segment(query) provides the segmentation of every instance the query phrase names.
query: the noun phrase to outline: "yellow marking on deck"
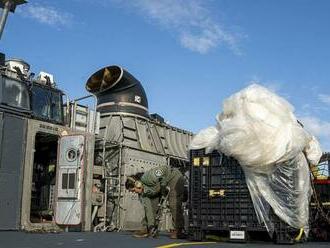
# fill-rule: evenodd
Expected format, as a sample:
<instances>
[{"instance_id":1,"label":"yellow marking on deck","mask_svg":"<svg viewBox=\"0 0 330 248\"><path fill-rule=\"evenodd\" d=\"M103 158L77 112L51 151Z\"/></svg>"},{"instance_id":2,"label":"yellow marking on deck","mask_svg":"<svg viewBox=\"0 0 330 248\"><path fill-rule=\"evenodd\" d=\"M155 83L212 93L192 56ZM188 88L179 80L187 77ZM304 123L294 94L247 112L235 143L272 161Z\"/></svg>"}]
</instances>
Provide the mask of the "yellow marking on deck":
<instances>
[{"instance_id":1,"label":"yellow marking on deck","mask_svg":"<svg viewBox=\"0 0 330 248\"><path fill-rule=\"evenodd\" d=\"M214 244L217 242L188 242L184 243L175 243L159 246L155 247L158 248L167 248L178 247L182 246L195 245L201 245Z\"/></svg>"}]
</instances>

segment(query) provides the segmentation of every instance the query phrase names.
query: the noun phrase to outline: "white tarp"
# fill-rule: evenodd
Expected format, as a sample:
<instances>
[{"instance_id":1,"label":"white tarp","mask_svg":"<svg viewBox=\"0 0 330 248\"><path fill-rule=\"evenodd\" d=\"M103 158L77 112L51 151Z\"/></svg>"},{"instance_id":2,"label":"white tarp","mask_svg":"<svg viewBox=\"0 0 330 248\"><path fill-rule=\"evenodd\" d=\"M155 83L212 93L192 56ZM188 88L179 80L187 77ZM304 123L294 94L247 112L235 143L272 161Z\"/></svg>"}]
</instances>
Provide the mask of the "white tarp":
<instances>
[{"instance_id":1,"label":"white tarp","mask_svg":"<svg viewBox=\"0 0 330 248\"><path fill-rule=\"evenodd\" d=\"M245 172L246 180L259 221L265 224L269 232L273 232L273 224L270 218L270 207L284 221L294 228L303 228L308 233L308 209L311 192L309 168L307 163L317 164L322 154L319 143L314 137L304 130L293 113L294 107L282 98L259 85L253 84L225 100L223 104L223 112L217 115L217 123L215 127L210 127L201 131L195 136L190 145L191 149L205 148L208 153L215 149L238 160Z\"/></svg>"}]
</instances>

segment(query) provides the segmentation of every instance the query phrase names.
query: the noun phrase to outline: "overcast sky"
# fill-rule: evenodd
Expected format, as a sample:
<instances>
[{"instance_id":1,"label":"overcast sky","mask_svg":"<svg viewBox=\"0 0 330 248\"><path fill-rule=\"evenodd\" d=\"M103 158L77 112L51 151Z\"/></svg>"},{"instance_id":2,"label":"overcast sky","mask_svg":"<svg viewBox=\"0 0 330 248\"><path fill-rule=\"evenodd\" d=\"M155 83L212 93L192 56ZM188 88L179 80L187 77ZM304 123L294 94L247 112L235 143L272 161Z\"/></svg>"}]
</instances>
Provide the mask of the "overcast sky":
<instances>
[{"instance_id":1,"label":"overcast sky","mask_svg":"<svg viewBox=\"0 0 330 248\"><path fill-rule=\"evenodd\" d=\"M194 132L214 124L216 114L221 111L222 100L253 82L261 84L275 91L295 106L296 114L306 127L320 139L324 150L330 151L330 14L330 0L275 0L271 1L257 0L84 0L30 0L28 4L17 8L15 15L10 14L1 43L1 50L9 57L21 58L27 61L36 74L41 70L54 74L58 85L73 98L86 95L85 82L90 75L103 66L115 64L123 66L142 82L148 96L150 112L156 112L163 116L171 124Z\"/></svg>"}]
</instances>

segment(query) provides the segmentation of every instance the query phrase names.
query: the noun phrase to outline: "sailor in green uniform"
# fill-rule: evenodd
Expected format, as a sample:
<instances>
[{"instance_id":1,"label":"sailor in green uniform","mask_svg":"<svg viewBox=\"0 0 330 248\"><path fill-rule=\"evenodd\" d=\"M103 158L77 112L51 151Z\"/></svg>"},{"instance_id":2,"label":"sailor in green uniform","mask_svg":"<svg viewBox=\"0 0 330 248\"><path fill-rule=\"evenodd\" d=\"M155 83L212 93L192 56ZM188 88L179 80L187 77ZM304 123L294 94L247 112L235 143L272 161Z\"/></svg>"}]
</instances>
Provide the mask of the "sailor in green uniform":
<instances>
[{"instance_id":1,"label":"sailor in green uniform","mask_svg":"<svg viewBox=\"0 0 330 248\"><path fill-rule=\"evenodd\" d=\"M145 211L145 217L142 221L144 228L141 230L136 232L134 236L137 237L146 237L150 236L150 232L155 224L155 216L160 196L166 194L167 187L169 190L169 195L168 197L169 205L173 219L175 229L171 231L170 238L179 238L182 236L183 224L184 226L182 205L184 192L184 178L181 172L176 168L172 168L169 166L164 165L155 167L144 173L138 173L135 175L128 177L125 184L126 188L130 191L139 194L142 205L143 204Z\"/></svg>"}]
</instances>

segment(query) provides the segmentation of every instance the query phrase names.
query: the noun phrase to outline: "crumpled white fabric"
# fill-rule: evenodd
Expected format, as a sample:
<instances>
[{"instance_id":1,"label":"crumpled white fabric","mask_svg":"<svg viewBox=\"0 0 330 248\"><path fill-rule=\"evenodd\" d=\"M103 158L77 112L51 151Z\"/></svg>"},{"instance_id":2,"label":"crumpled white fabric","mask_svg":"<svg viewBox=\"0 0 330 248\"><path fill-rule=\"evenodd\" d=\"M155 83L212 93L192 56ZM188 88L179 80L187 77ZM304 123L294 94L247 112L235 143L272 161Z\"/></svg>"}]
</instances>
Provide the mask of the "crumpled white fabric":
<instances>
[{"instance_id":1,"label":"crumpled white fabric","mask_svg":"<svg viewBox=\"0 0 330 248\"><path fill-rule=\"evenodd\" d=\"M308 209L311 192L308 163L317 164L322 154L321 148L316 138L309 134L297 120L294 114L294 107L284 99L260 85L254 84L227 98L223 104L223 111L217 115L217 122L216 126L204 129L194 137L190 145L191 149L205 148L209 152L216 149L221 152L238 160L245 172L246 180L256 212L260 222L265 224L269 232L274 232L274 226L271 218L269 218L271 208L280 218L291 226L297 228L303 228L308 234Z\"/></svg>"},{"instance_id":2,"label":"crumpled white fabric","mask_svg":"<svg viewBox=\"0 0 330 248\"><path fill-rule=\"evenodd\" d=\"M319 143L317 139L313 136L309 142L306 147L305 146L304 152L308 161L311 165L317 165L322 155L322 151Z\"/></svg>"},{"instance_id":3,"label":"crumpled white fabric","mask_svg":"<svg viewBox=\"0 0 330 248\"><path fill-rule=\"evenodd\" d=\"M213 126L203 129L196 134L192 140L189 146L189 149L199 149L204 148L206 149L206 153L208 153L212 152L217 145L219 134L219 132L217 128Z\"/></svg>"}]
</instances>

